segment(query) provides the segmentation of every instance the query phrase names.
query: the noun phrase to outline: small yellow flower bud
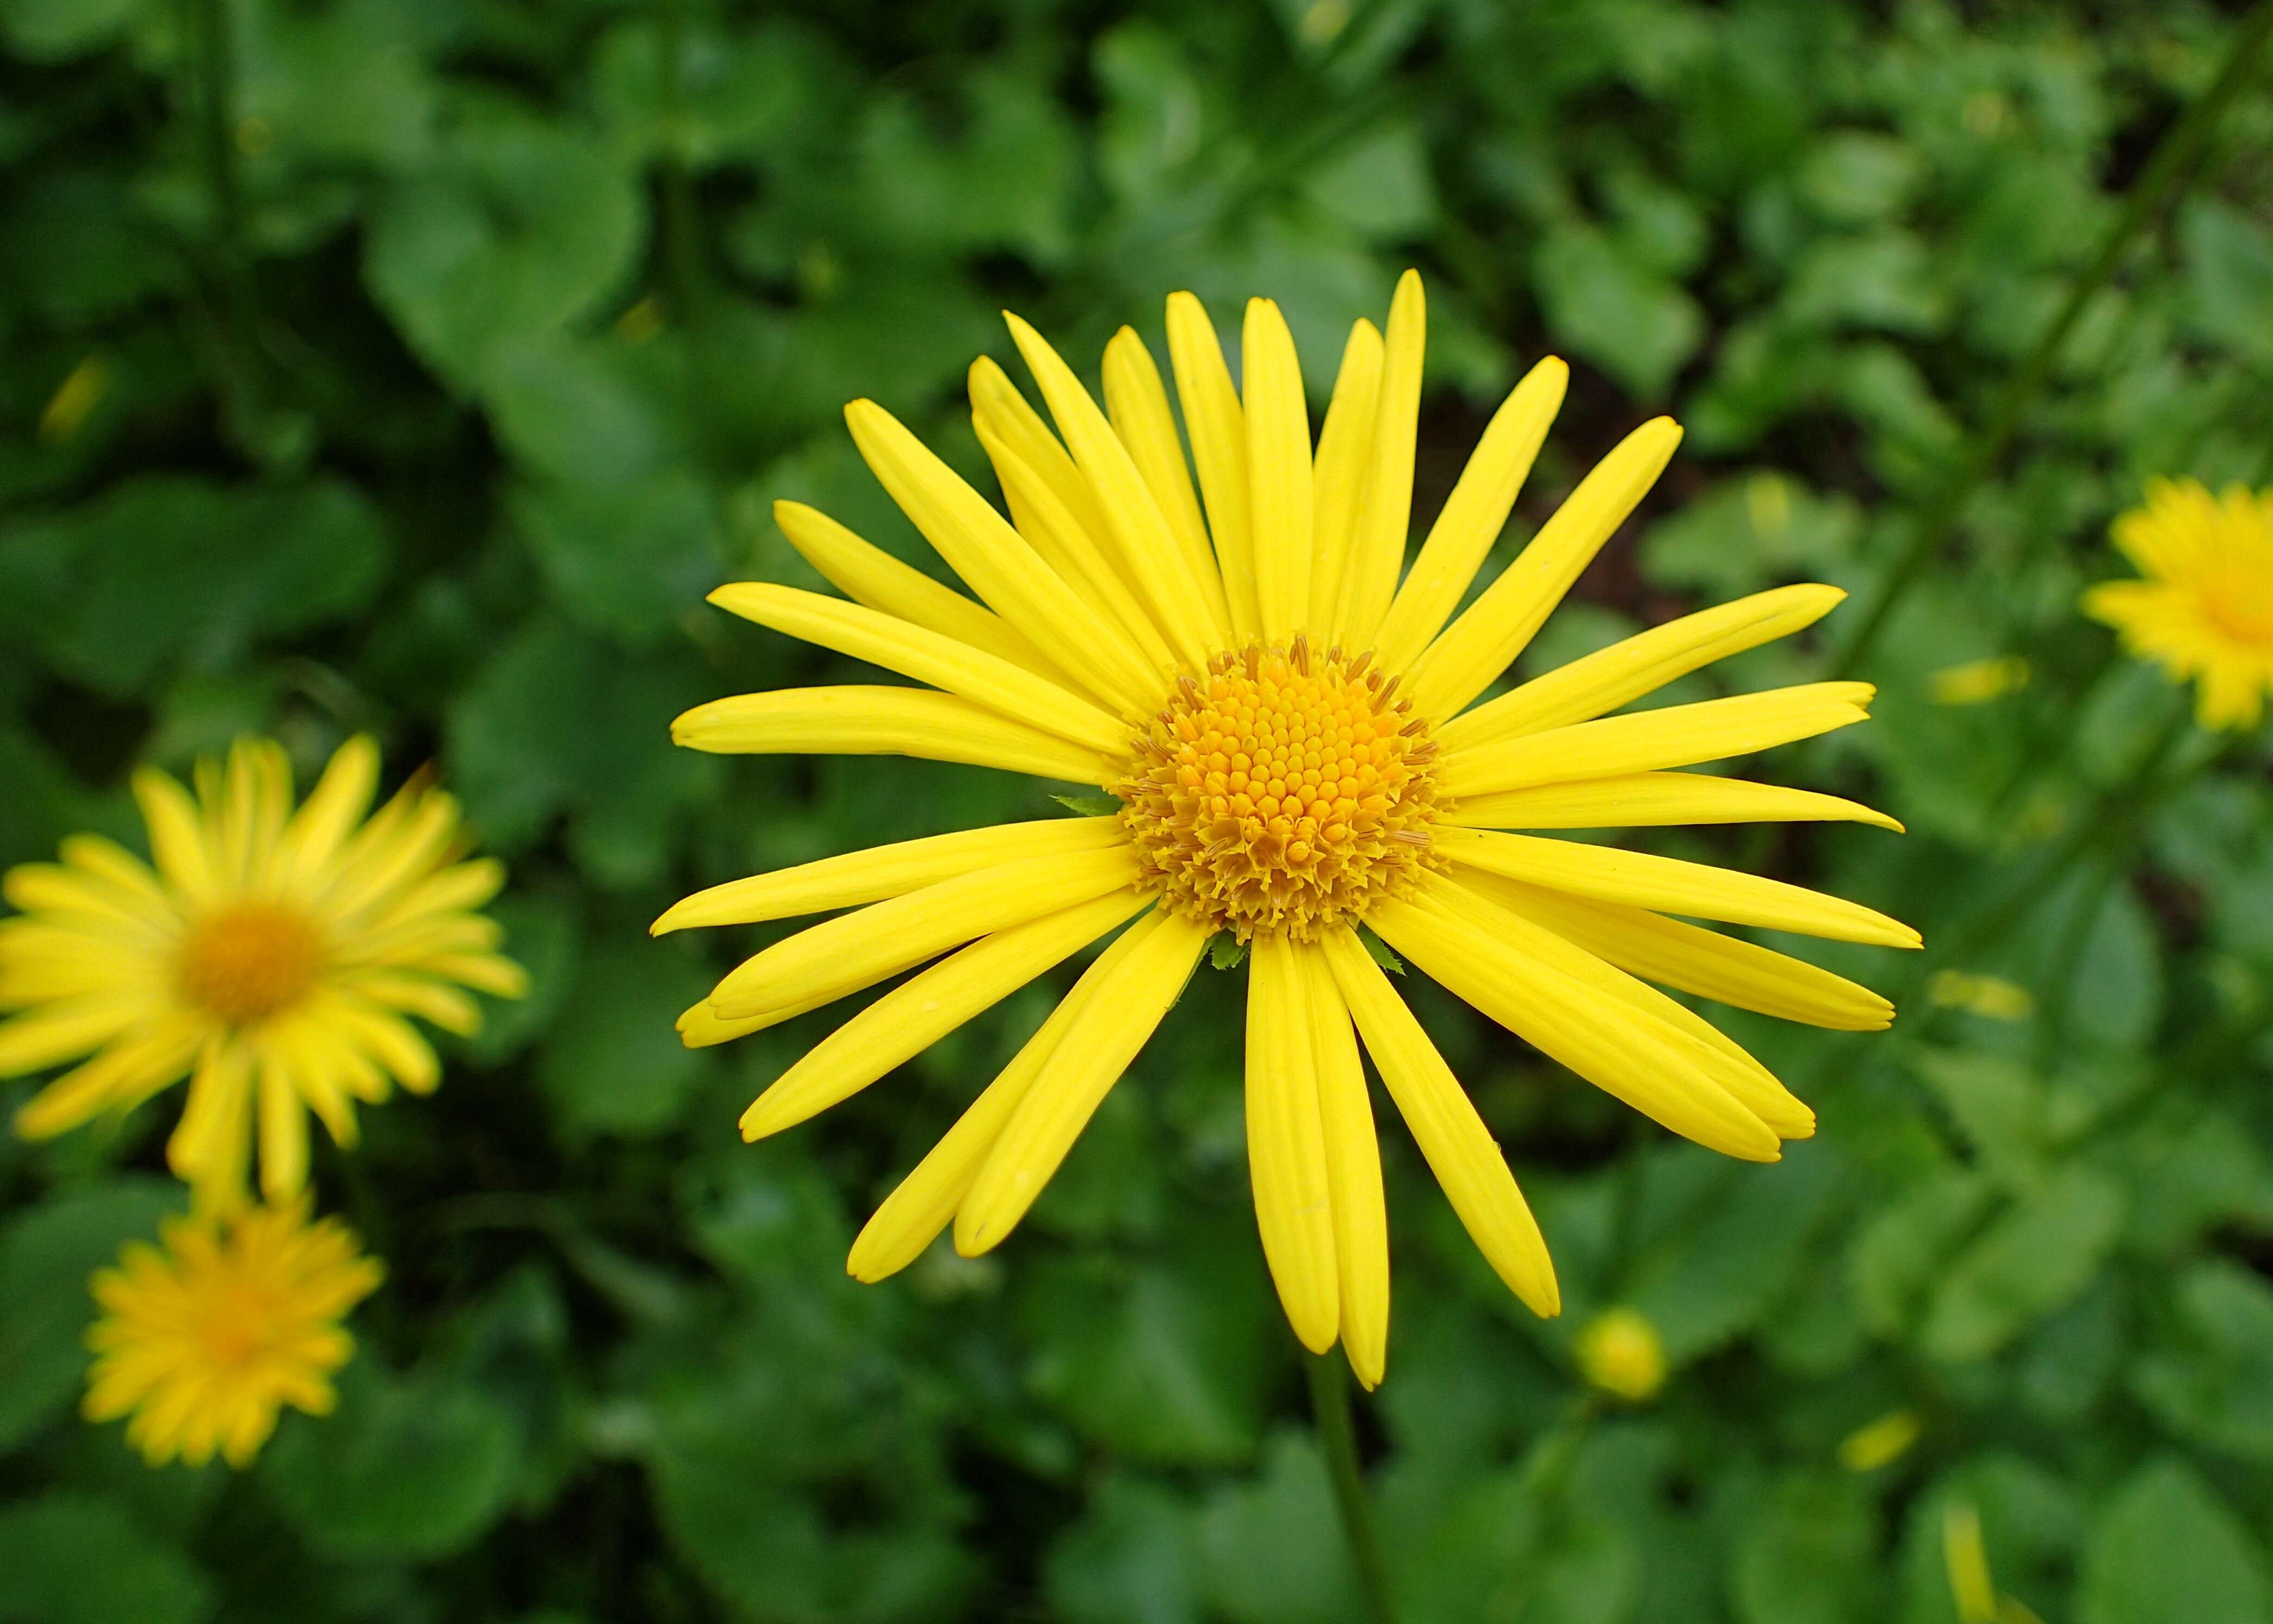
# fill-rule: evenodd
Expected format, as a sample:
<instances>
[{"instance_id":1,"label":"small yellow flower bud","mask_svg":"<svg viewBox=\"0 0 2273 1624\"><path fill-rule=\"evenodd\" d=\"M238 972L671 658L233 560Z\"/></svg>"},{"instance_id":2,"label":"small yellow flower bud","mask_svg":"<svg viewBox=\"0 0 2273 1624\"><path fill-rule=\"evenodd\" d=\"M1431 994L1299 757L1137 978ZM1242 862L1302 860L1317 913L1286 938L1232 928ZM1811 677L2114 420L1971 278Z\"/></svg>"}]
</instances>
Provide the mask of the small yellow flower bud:
<instances>
[{"instance_id":1,"label":"small yellow flower bud","mask_svg":"<svg viewBox=\"0 0 2273 1624\"><path fill-rule=\"evenodd\" d=\"M1597 1389L1630 1403L1647 1403L1662 1388L1669 1372L1662 1343L1652 1321L1631 1307L1618 1306L1598 1313L1579 1333L1574 1351L1579 1368L1588 1383Z\"/></svg>"}]
</instances>

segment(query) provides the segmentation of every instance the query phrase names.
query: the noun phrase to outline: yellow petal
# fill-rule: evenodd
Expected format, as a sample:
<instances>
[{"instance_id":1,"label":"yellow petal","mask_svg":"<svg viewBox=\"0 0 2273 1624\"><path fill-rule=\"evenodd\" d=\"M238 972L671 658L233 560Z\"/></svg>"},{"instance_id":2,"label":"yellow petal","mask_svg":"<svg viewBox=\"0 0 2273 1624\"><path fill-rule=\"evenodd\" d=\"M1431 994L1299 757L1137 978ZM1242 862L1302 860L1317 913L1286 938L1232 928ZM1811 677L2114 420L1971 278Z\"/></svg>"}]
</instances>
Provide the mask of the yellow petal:
<instances>
[{"instance_id":1,"label":"yellow petal","mask_svg":"<svg viewBox=\"0 0 2273 1624\"><path fill-rule=\"evenodd\" d=\"M1112 541L1133 573L1142 599L1190 668L1196 669L1221 645L1223 635L1167 522L1129 453L1104 414L1066 363L1029 324L1005 311L1013 337L1043 392L1053 415L1082 475L1096 493Z\"/></svg>"},{"instance_id":2,"label":"yellow petal","mask_svg":"<svg viewBox=\"0 0 2273 1624\"><path fill-rule=\"evenodd\" d=\"M77 1126L106 1111L124 1111L181 1077L190 1067L205 1037L201 1023L184 1017L161 1018L116 1040L79 1066L54 1081L16 1112L15 1131L28 1141L49 1138Z\"/></svg>"},{"instance_id":3,"label":"yellow petal","mask_svg":"<svg viewBox=\"0 0 2273 1624\"><path fill-rule=\"evenodd\" d=\"M1392 900L1377 905L1367 919L1390 945L1454 993L1551 1058L1663 1126L1707 1147L1749 1160L1774 1161L1781 1156L1776 1134L1669 1044L1622 1001L1602 994L1474 925L1416 901Z\"/></svg>"},{"instance_id":4,"label":"yellow petal","mask_svg":"<svg viewBox=\"0 0 2273 1624\"><path fill-rule=\"evenodd\" d=\"M821 576L855 602L988 652L1061 684L1067 679L1031 641L996 614L876 547L821 512L803 504L779 499L773 505L775 521L792 545Z\"/></svg>"},{"instance_id":5,"label":"yellow petal","mask_svg":"<svg viewBox=\"0 0 2273 1624\"><path fill-rule=\"evenodd\" d=\"M1916 948L1923 944L1915 930L1862 905L1769 879L1703 864L1608 847L1501 832L1448 827L1437 830L1436 849L1446 858L1538 887L1656 911L1883 946Z\"/></svg>"},{"instance_id":6,"label":"yellow petal","mask_svg":"<svg viewBox=\"0 0 2273 1624\"><path fill-rule=\"evenodd\" d=\"M1902 833L1903 826L1887 815L1844 798L1778 785L1684 772L1647 772L1541 785L1464 798L1442 816L1446 824L1482 828L1600 828L1776 821L1830 820L1860 821Z\"/></svg>"},{"instance_id":7,"label":"yellow petal","mask_svg":"<svg viewBox=\"0 0 2273 1624\"><path fill-rule=\"evenodd\" d=\"M1408 269L1399 281L1390 311L1369 458L1363 483L1362 505L1344 570L1334 627L1337 640L1347 649L1369 647L1390 606L1402 569L1410 520L1414 463L1425 339L1425 299L1418 273Z\"/></svg>"},{"instance_id":8,"label":"yellow petal","mask_svg":"<svg viewBox=\"0 0 2273 1624\"><path fill-rule=\"evenodd\" d=\"M1291 334L1275 303L1260 298L1249 300L1243 333L1242 358L1253 557L1264 636L1272 641L1287 642L1307 622L1314 528L1311 440L1302 375Z\"/></svg>"},{"instance_id":9,"label":"yellow petal","mask_svg":"<svg viewBox=\"0 0 2273 1624\"><path fill-rule=\"evenodd\" d=\"M1310 596L1306 624L1331 641L1337 618L1340 588L1363 500L1363 485L1370 457L1384 359L1384 341L1374 324L1362 318L1354 325L1346 345L1319 438L1313 475L1314 534Z\"/></svg>"},{"instance_id":10,"label":"yellow petal","mask_svg":"<svg viewBox=\"0 0 2273 1624\"><path fill-rule=\"evenodd\" d=\"M731 697L696 707L672 722L672 737L682 746L715 753L795 754L896 754L982 766L1069 782L1105 786L1119 776L1119 769L1096 752L956 696L908 688L851 686L782 690Z\"/></svg>"},{"instance_id":11,"label":"yellow petal","mask_svg":"<svg viewBox=\"0 0 2273 1624\"><path fill-rule=\"evenodd\" d=\"M860 1090L1147 905L1151 900L1131 891L1119 891L984 937L883 995L800 1058L754 1101L739 1120L743 1138L754 1141L800 1122Z\"/></svg>"},{"instance_id":12,"label":"yellow petal","mask_svg":"<svg viewBox=\"0 0 2273 1624\"><path fill-rule=\"evenodd\" d=\"M1116 708L1141 715L1157 704L1156 682L1132 643L1078 595L991 505L886 411L865 399L850 404L844 412L857 445L879 481L948 563L982 600L1041 649L1053 664Z\"/></svg>"},{"instance_id":13,"label":"yellow petal","mask_svg":"<svg viewBox=\"0 0 2273 1624\"><path fill-rule=\"evenodd\" d=\"M149 1012L147 1004L100 993L50 1003L0 1022L0 1077L12 1077L41 1069L94 1050Z\"/></svg>"},{"instance_id":14,"label":"yellow petal","mask_svg":"<svg viewBox=\"0 0 2273 1624\"><path fill-rule=\"evenodd\" d=\"M203 821L196 804L176 779L156 768L142 767L134 772L131 784L148 829L154 864L167 883L196 904L211 903L219 894L220 880Z\"/></svg>"},{"instance_id":15,"label":"yellow petal","mask_svg":"<svg viewBox=\"0 0 2273 1624\"><path fill-rule=\"evenodd\" d=\"M298 1194L305 1183L308 1160L307 1112L292 1075L274 1055L264 1052L259 1060L257 1082L261 1189L270 1201L285 1201Z\"/></svg>"},{"instance_id":16,"label":"yellow petal","mask_svg":"<svg viewBox=\"0 0 2273 1624\"><path fill-rule=\"evenodd\" d=\"M1636 976L1725 1004L1812 1025L1842 1030L1881 1030L1892 1023L1894 1007L1879 994L1829 971L1767 948L1632 907L1587 900L1486 876L1495 897L1574 943Z\"/></svg>"},{"instance_id":17,"label":"yellow petal","mask_svg":"<svg viewBox=\"0 0 2273 1624\"><path fill-rule=\"evenodd\" d=\"M957 1213L955 1227L956 1248L966 1257L988 1251L1010 1233L1054 1174L1093 1112L1182 992L1211 931L1180 916L1162 916L1075 1016L992 1149Z\"/></svg>"},{"instance_id":18,"label":"yellow petal","mask_svg":"<svg viewBox=\"0 0 2273 1624\"><path fill-rule=\"evenodd\" d=\"M967 374L968 395L974 415L986 417L1002 443L1042 481L1084 532L1102 543L1109 542L1113 534L1096 492L1067 449L1001 367L989 356L980 356L971 363Z\"/></svg>"},{"instance_id":19,"label":"yellow petal","mask_svg":"<svg viewBox=\"0 0 2273 1624\"><path fill-rule=\"evenodd\" d=\"M1634 430L1587 476L1499 578L1429 647L1414 668L1408 692L1420 713L1434 721L1450 718L1464 708L1508 668L1593 558L1654 484L1681 438L1681 430L1669 418L1660 417Z\"/></svg>"},{"instance_id":20,"label":"yellow petal","mask_svg":"<svg viewBox=\"0 0 2273 1624\"><path fill-rule=\"evenodd\" d=\"M1128 724L1062 687L984 651L865 607L771 583L745 582L725 585L710 593L709 601L743 618L913 678L1107 754L1128 747Z\"/></svg>"},{"instance_id":21,"label":"yellow petal","mask_svg":"<svg viewBox=\"0 0 2273 1624\"><path fill-rule=\"evenodd\" d=\"M1298 953L1305 974L1333 1223L1343 1349L1359 1382L1371 1391L1384 1376L1390 1310L1390 1261L1384 1190L1376 1126L1349 1012L1323 950L1307 946Z\"/></svg>"},{"instance_id":22,"label":"yellow petal","mask_svg":"<svg viewBox=\"0 0 2273 1624\"><path fill-rule=\"evenodd\" d=\"M1403 670L1417 658L1457 609L1500 534L1566 392L1568 366L1557 357L1541 361L1518 385L1496 413L1401 585L1376 639L1377 655L1384 670Z\"/></svg>"},{"instance_id":23,"label":"yellow petal","mask_svg":"<svg viewBox=\"0 0 2273 1624\"><path fill-rule=\"evenodd\" d=\"M1334 1218L1321 1114L1307 975L1296 946L1281 935L1257 939L1250 955L1246 1042L1246 1128L1254 1201L1266 1262L1296 1338L1313 1352L1324 1353L1335 1343L1340 1323Z\"/></svg>"},{"instance_id":24,"label":"yellow petal","mask_svg":"<svg viewBox=\"0 0 2273 1624\"><path fill-rule=\"evenodd\" d=\"M848 1258L847 1273L866 1283L874 1283L906 1267L925 1251L953 1218L994 1145L1073 1021L1100 984L1117 975L1120 964L1164 917L1156 911L1139 918L1095 960L1033 1036L881 1205L859 1235Z\"/></svg>"},{"instance_id":25,"label":"yellow petal","mask_svg":"<svg viewBox=\"0 0 2273 1624\"><path fill-rule=\"evenodd\" d=\"M206 1044L193 1075L183 1114L167 1146L168 1164L176 1174L206 1192L225 1188L233 1172L239 1182L250 1152L252 1079L251 1057L242 1044L218 1038Z\"/></svg>"},{"instance_id":26,"label":"yellow petal","mask_svg":"<svg viewBox=\"0 0 2273 1624\"><path fill-rule=\"evenodd\" d=\"M121 906L156 922L171 920L178 917L174 905L150 866L110 839L98 835L81 834L65 837L58 848L62 862L85 873L116 896Z\"/></svg>"},{"instance_id":27,"label":"yellow petal","mask_svg":"<svg viewBox=\"0 0 2273 1624\"><path fill-rule=\"evenodd\" d=\"M1343 928L1325 937L1321 944L1328 966L1393 1102L1459 1220L1500 1279L1535 1313L1550 1318L1560 1312L1559 1291L1548 1247L1495 1140L1418 1022L1352 932Z\"/></svg>"},{"instance_id":28,"label":"yellow petal","mask_svg":"<svg viewBox=\"0 0 2273 1624\"><path fill-rule=\"evenodd\" d=\"M1537 785L1682 767L1743 756L1865 721L1873 688L1864 683L1828 681L1589 721L1447 754L1439 778L1440 793L1463 798Z\"/></svg>"},{"instance_id":29,"label":"yellow petal","mask_svg":"<svg viewBox=\"0 0 2273 1624\"><path fill-rule=\"evenodd\" d=\"M983 935L1134 885L1139 870L1133 851L1121 848L1034 857L961 875L815 924L761 951L724 977L708 1001L719 1015L730 1021L748 1019L793 1005L845 995Z\"/></svg>"},{"instance_id":30,"label":"yellow petal","mask_svg":"<svg viewBox=\"0 0 2273 1624\"><path fill-rule=\"evenodd\" d=\"M1214 328L1199 300L1186 291L1168 296L1166 316L1172 364L1236 642L1257 636L1260 628L1250 531L1246 432L1243 408L1230 378Z\"/></svg>"},{"instance_id":31,"label":"yellow petal","mask_svg":"<svg viewBox=\"0 0 2273 1624\"><path fill-rule=\"evenodd\" d=\"M1429 902L1532 954L1550 968L1629 1005L1651 1030L1786 1140L1812 1136L1815 1128L1814 1114L1744 1048L1692 1010L1616 968L1530 917L1498 888L1508 884L1490 875L1475 875L1475 885L1439 876L1429 881Z\"/></svg>"},{"instance_id":32,"label":"yellow petal","mask_svg":"<svg viewBox=\"0 0 2273 1624\"><path fill-rule=\"evenodd\" d=\"M1107 415L1175 537L1189 570L1200 587L1209 619L1225 647L1231 641L1231 621L1221 576L1160 374L1148 348L1134 330L1124 326L1107 346L1102 366Z\"/></svg>"},{"instance_id":33,"label":"yellow petal","mask_svg":"<svg viewBox=\"0 0 2273 1624\"><path fill-rule=\"evenodd\" d=\"M693 894L676 904L654 924L650 933L659 935L684 928L755 923L855 906L893 897L960 874L1046 853L1096 850L1123 844L1126 837L1116 817L1053 819L987 827L893 843L731 881Z\"/></svg>"},{"instance_id":34,"label":"yellow petal","mask_svg":"<svg viewBox=\"0 0 2273 1624\"><path fill-rule=\"evenodd\" d=\"M1847 595L1840 587L1801 584L1765 592L1666 623L1551 671L1447 722L1437 735L1444 750L1456 751L1576 723L1605 715L1713 662L1789 634L1818 621Z\"/></svg>"},{"instance_id":35,"label":"yellow petal","mask_svg":"<svg viewBox=\"0 0 2273 1624\"><path fill-rule=\"evenodd\" d=\"M1160 627L1139 601L1124 562L1108 554L1109 533L1085 528L1064 505L1056 493L1003 439L994 421L984 414L973 414L973 428L996 473L1018 531L1032 543L1038 554L1114 625L1123 631L1161 680L1169 680L1181 665Z\"/></svg>"}]
</instances>

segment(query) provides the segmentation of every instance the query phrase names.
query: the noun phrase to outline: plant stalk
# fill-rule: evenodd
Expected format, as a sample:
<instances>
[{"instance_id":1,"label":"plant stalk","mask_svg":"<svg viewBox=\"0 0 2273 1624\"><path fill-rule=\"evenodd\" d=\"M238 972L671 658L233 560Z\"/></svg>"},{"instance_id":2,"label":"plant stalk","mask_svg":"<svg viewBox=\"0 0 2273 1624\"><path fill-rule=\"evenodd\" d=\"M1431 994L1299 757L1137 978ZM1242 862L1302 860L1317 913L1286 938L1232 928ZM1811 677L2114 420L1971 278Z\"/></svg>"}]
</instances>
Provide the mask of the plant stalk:
<instances>
[{"instance_id":1,"label":"plant stalk","mask_svg":"<svg viewBox=\"0 0 2273 1624\"><path fill-rule=\"evenodd\" d=\"M1866 659L1894 612L1952 537L1963 507L1994 470L2017 433L2022 415L2049 378L2070 334L2090 301L2108 281L2134 241L2167 207L2178 202L2199 171L2197 162L2224 113L2248 81L2273 36L2273 0L2262 0L2238 29L2217 77L2159 144L2128 193L2124 207L2090 261L2075 276L2066 300L2031 351L1994 398L1984 431L1973 438L1966 455L1919 518L1909 544L1870 607L1830 662L1833 674L1850 674Z\"/></svg>"},{"instance_id":2,"label":"plant stalk","mask_svg":"<svg viewBox=\"0 0 2273 1624\"><path fill-rule=\"evenodd\" d=\"M1347 1371L1339 1355L1304 1355L1316 1431L1331 1478L1369 1624L1396 1624L1387 1575L1369 1506L1357 1453Z\"/></svg>"}]
</instances>

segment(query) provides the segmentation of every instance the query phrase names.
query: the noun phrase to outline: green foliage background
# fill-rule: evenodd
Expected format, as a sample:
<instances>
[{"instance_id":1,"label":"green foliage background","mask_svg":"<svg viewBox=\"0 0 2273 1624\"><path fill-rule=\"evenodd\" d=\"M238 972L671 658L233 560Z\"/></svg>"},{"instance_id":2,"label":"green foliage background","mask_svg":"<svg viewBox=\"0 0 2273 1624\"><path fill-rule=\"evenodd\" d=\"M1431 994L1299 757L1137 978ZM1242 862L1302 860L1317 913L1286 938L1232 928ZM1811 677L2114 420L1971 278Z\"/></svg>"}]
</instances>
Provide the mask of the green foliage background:
<instances>
[{"instance_id":1,"label":"green foliage background","mask_svg":"<svg viewBox=\"0 0 2273 1624\"><path fill-rule=\"evenodd\" d=\"M1047 1007L1036 988L809 1128L745 1148L733 1117L832 1016L690 1054L671 1024L741 943L648 940L645 923L694 886L876 841L1053 811L1033 782L918 762L717 760L672 751L664 724L694 701L851 670L701 606L722 579L812 580L766 517L776 495L813 501L912 560L921 546L859 467L836 414L872 394L976 474L960 374L1015 305L1086 365L1124 319L1159 342L1162 296L1191 287L1228 326L1250 292L1283 302L1322 398L1343 332L1414 263L1430 279L1423 518L1517 370L1552 349L1577 376L1502 554L1641 415L1673 409L1690 436L1660 490L1527 659L1534 670L1697 603L1798 578L1870 591L2105 229L2152 142L2209 79L2239 15L2195 0L2052 4L1265 0L766 6L709 0L0 0L0 862L40 858L81 827L138 840L124 775L267 730L309 771L349 731L375 730L397 776L431 759L514 877L500 910L536 992L452 1053L441 1092L373 1111L361 1151L319 1159L319 1188L390 1264L332 1420L289 1419L253 1472L158 1471L73 1417L87 1271L177 1198L156 1171L172 1096L112 1133L0 1152L0 1620L842 1620L1054 1619L1074 1624L1328 1624L1356 1616L1294 1358L1258 1260L1240 1141L1236 977L1204 973L1011 1246L860 1289L841 1272L851 1231ZM1957 963L2028 987L2028 1019L1934 1007L1893 954L1810 946L1815 957L1904 995L1896 1033L1864 1040L1729 1018L1820 1111L1821 1135L1761 1170L1678 1146L1422 984L1407 987L1515 1162L1557 1252L1568 1312L1535 1323L1475 1259L1399 1126L1385 1131L1398 1294L1388 1381L1361 1419L1402 1605L1412 1620L1950 1621L1942 1508L1977 1506L2000 1587L2053 1624L2273 1618L2273 837L2262 737L2203 770L2192 737L2139 776L2185 701L2071 608L2149 474L2273 481L2273 92L2260 79L2231 111L2197 184L2092 303L2008 460L1873 655L1879 721L1767 764L1775 778L1864 794L1912 829L1678 834L1662 845L1827 885L1936 932L2019 884L2012 926ZM1655 1321L1677 1368L1654 1406L1587 1406L1568 1358L1573 1327L1617 1301ZM1931 703L1932 670L2014 652L2035 670L2026 691L1974 708ZM1674 697L1810 676L1826 658L1817 643L1737 660ZM1924 1430L1892 1466L1844 1470L1840 1440L1903 1407Z\"/></svg>"}]
</instances>

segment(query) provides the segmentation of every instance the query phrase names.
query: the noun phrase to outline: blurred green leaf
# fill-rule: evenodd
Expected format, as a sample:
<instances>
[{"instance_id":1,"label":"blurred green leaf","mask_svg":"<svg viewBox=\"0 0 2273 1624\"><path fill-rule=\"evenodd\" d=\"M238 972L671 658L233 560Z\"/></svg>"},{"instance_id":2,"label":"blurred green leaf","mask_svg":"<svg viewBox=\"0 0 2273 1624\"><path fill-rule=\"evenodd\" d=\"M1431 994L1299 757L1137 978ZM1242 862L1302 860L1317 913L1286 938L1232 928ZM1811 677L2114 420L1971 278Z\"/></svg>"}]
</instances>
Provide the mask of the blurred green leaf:
<instances>
[{"instance_id":1,"label":"blurred green leaf","mask_svg":"<svg viewBox=\"0 0 2273 1624\"><path fill-rule=\"evenodd\" d=\"M1677 370L1695 353L1705 333L1702 313L1689 295L1632 258L1599 228L1572 221L1553 227L1538 245L1534 276L1552 330L1578 354L1602 367L1624 385L1647 400L1662 398Z\"/></svg>"},{"instance_id":2,"label":"blurred green leaf","mask_svg":"<svg viewBox=\"0 0 2273 1624\"><path fill-rule=\"evenodd\" d=\"M215 1604L212 1586L203 1573L176 1548L154 1538L117 1503L82 1494L58 1492L0 1507L0 1618L17 1624L194 1624L210 1615Z\"/></svg>"},{"instance_id":3,"label":"blurred green leaf","mask_svg":"<svg viewBox=\"0 0 2273 1624\"><path fill-rule=\"evenodd\" d=\"M1180 1494L1137 1478L1117 1475L1099 1483L1091 1495L1087 1515L1053 1545L1045 1568L1045 1588L1057 1613L1070 1624L1198 1624L1197 1544L1193 1509Z\"/></svg>"},{"instance_id":4,"label":"blurred green leaf","mask_svg":"<svg viewBox=\"0 0 2273 1624\"><path fill-rule=\"evenodd\" d=\"M692 1090L710 1069L710 1053L685 1047L673 1027L679 1014L705 994L714 977L686 954L636 939L596 942L585 958L568 999L541 1049L536 1066L558 1126L572 1141L597 1134L649 1135L665 1129L681 1115Z\"/></svg>"},{"instance_id":5,"label":"blurred green leaf","mask_svg":"<svg viewBox=\"0 0 2273 1624\"><path fill-rule=\"evenodd\" d=\"M1954 1258L1935 1289L1918 1338L1928 1357L1949 1360L1980 1358L1999 1350L2029 1323L2073 1298L2095 1273L2119 1233L2124 1208L2121 1186L2092 1169L2073 1164L2052 1177L2042 1189L2022 1198Z\"/></svg>"},{"instance_id":6,"label":"blurred green leaf","mask_svg":"<svg viewBox=\"0 0 2273 1624\"><path fill-rule=\"evenodd\" d=\"M1234 1624L1351 1624L1359 1619L1357 1583L1342 1538L1326 1471L1309 1437L1281 1432L1271 1438L1253 1483L1227 1486L1210 1499L1200 1530L1206 1595L1214 1612Z\"/></svg>"},{"instance_id":7,"label":"blurred green leaf","mask_svg":"<svg viewBox=\"0 0 2273 1624\"><path fill-rule=\"evenodd\" d=\"M2083 1565L2077 1617L2082 1624L2252 1624L2273 1609L2263 1572L2262 1553L2243 1524L2191 1468L2173 1459L2147 1466L2127 1479L2100 1514Z\"/></svg>"}]
</instances>

